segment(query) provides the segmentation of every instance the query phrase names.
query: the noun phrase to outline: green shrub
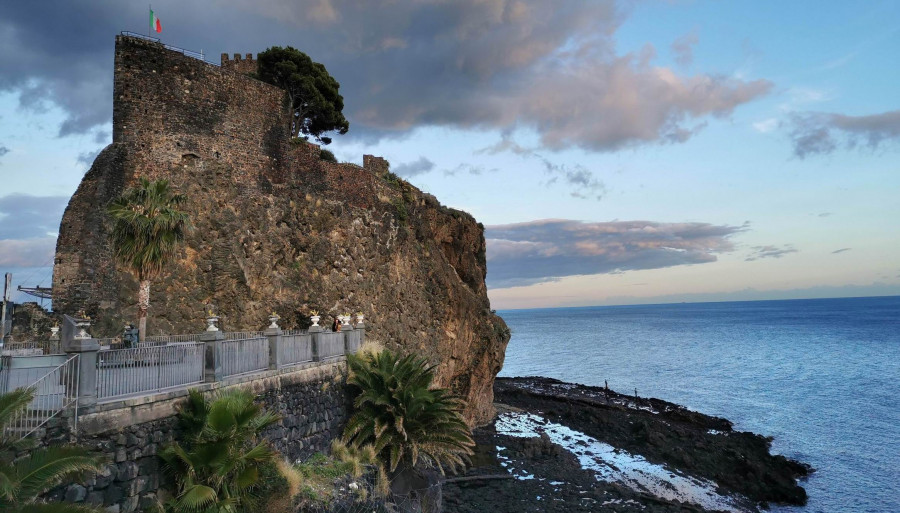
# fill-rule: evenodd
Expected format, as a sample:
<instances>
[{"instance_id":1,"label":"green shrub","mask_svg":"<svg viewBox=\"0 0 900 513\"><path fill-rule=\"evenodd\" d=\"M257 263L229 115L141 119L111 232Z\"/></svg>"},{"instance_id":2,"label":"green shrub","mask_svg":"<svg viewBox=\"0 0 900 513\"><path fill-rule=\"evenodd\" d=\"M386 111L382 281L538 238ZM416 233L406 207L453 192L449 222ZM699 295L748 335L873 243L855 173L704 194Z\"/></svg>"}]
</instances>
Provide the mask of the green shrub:
<instances>
[{"instance_id":1,"label":"green shrub","mask_svg":"<svg viewBox=\"0 0 900 513\"><path fill-rule=\"evenodd\" d=\"M397 218L401 223L405 223L409 216L408 210L405 202L401 199L395 199L392 203L395 209Z\"/></svg>"},{"instance_id":2,"label":"green shrub","mask_svg":"<svg viewBox=\"0 0 900 513\"><path fill-rule=\"evenodd\" d=\"M377 353L366 353L347 356L350 373L347 382L355 393L353 414L347 424L342 438L348 446L357 447L372 445L378 458L392 473L421 466L432 467L444 472L444 467L454 468L463 466L472 452L474 445L470 431L461 415L463 402L442 388L432 388L435 367L428 365L425 359L413 355L401 356L388 350Z\"/></svg>"},{"instance_id":3,"label":"green shrub","mask_svg":"<svg viewBox=\"0 0 900 513\"><path fill-rule=\"evenodd\" d=\"M321 149L319 159L325 161L335 163L337 163L337 160L334 154L330 151L326 149Z\"/></svg>"},{"instance_id":4,"label":"green shrub","mask_svg":"<svg viewBox=\"0 0 900 513\"><path fill-rule=\"evenodd\" d=\"M187 402L179 410L179 423L182 429L182 441L176 441L159 452L166 471L175 478L177 489L172 500L166 505L166 509L174 513L202 512L207 513L231 513L247 507L250 512L256 507L259 496L266 485L262 480L263 472L269 472L280 458L259 435L280 419L278 415L268 412L255 401L255 396L244 390L231 389L218 394L210 401L200 392L191 389Z\"/></svg>"}]
</instances>

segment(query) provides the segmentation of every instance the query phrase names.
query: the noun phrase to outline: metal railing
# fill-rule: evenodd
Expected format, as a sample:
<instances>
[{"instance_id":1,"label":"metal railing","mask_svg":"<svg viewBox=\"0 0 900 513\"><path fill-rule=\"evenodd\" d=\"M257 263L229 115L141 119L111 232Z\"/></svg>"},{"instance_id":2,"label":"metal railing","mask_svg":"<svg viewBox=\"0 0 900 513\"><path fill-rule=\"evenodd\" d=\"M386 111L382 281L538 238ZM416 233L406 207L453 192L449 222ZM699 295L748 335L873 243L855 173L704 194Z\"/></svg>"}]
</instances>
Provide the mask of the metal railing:
<instances>
[{"instance_id":1,"label":"metal railing","mask_svg":"<svg viewBox=\"0 0 900 513\"><path fill-rule=\"evenodd\" d=\"M319 360L344 355L345 349L345 332L329 332L320 334L319 338L318 351Z\"/></svg>"},{"instance_id":2,"label":"metal railing","mask_svg":"<svg viewBox=\"0 0 900 513\"><path fill-rule=\"evenodd\" d=\"M167 346L153 346L104 351L98 352L97 398L102 400L155 392L202 382L204 378L204 343L187 343Z\"/></svg>"},{"instance_id":3,"label":"metal railing","mask_svg":"<svg viewBox=\"0 0 900 513\"><path fill-rule=\"evenodd\" d=\"M36 341L24 341L6 342L3 347L2 352L3 355L21 356L60 354L59 340L38 340Z\"/></svg>"},{"instance_id":4,"label":"metal railing","mask_svg":"<svg viewBox=\"0 0 900 513\"><path fill-rule=\"evenodd\" d=\"M254 338L265 337L264 331L245 331L243 332L225 332L224 334L225 340L239 340L250 339Z\"/></svg>"},{"instance_id":5,"label":"metal railing","mask_svg":"<svg viewBox=\"0 0 900 513\"><path fill-rule=\"evenodd\" d=\"M284 335L305 335L308 333L308 329L289 329L287 330L283 330L282 333Z\"/></svg>"},{"instance_id":6,"label":"metal railing","mask_svg":"<svg viewBox=\"0 0 900 513\"><path fill-rule=\"evenodd\" d=\"M281 343L278 347L278 360L281 367L313 361L312 344L312 336L308 334L296 334L294 335L282 335Z\"/></svg>"},{"instance_id":7,"label":"metal railing","mask_svg":"<svg viewBox=\"0 0 900 513\"><path fill-rule=\"evenodd\" d=\"M169 335L149 336L145 337L145 344L185 343L190 342L199 342L202 334L180 334L178 335Z\"/></svg>"},{"instance_id":8,"label":"metal railing","mask_svg":"<svg viewBox=\"0 0 900 513\"><path fill-rule=\"evenodd\" d=\"M178 52L190 57L196 58L205 62L205 57L203 52L197 52L174 46L162 43L160 38L151 37L143 34L126 31L122 31L120 35L137 38L156 43L162 44L166 49Z\"/></svg>"},{"instance_id":9,"label":"metal railing","mask_svg":"<svg viewBox=\"0 0 900 513\"><path fill-rule=\"evenodd\" d=\"M221 365L223 376L226 377L260 371L268 369L269 363L269 346L268 337L259 337L230 340L223 340L218 350L221 357Z\"/></svg>"},{"instance_id":10,"label":"metal railing","mask_svg":"<svg viewBox=\"0 0 900 513\"><path fill-rule=\"evenodd\" d=\"M79 377L78 367L79 355L75 355L48 371L46 367L37 367L23 370L33 371L17 378L31 383L27 387L10 385L12 357L4 357L0 365L0 381L5 381L5 391L17 388L31 388L35 396L25 410L14 415L6 426L4 436L21 439L38 430L65 409L71 406L75 407L74 421L77 422L78 383ZM29 376L35 372L41 373L39 377Z\"/></svg>"}]
</instances>

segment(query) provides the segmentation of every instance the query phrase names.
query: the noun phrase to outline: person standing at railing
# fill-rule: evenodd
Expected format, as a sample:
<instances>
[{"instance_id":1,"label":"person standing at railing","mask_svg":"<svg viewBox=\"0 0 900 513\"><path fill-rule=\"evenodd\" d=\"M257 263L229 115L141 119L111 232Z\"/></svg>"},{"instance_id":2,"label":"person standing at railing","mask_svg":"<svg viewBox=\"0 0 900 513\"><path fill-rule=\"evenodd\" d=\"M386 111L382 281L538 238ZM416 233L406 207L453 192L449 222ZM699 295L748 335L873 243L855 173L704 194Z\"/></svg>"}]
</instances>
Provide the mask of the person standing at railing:
<instances>
[{"instance_id":1,"label":"person standing at railing","mask_svg":"<svg viewBox=\"0 0 900 513\"><path fill-rule=\"evenodd\" d=\"M137 346L139 336L138 331L133 324L130 323L125 325L123 332L122 339L123 344L125 348L132 348Z\"/></svg>"},{"instance_id":2,"label":"person standing at railing","mask_svg":"<svg viewBox=\"0 0 900 513\"><path fill-rule=\"evenodd\" d=\"M335 332L340 332L341 330L341 323L337 316L335 318L332 325L332 331Z\"/></svg>"}]
</instances>

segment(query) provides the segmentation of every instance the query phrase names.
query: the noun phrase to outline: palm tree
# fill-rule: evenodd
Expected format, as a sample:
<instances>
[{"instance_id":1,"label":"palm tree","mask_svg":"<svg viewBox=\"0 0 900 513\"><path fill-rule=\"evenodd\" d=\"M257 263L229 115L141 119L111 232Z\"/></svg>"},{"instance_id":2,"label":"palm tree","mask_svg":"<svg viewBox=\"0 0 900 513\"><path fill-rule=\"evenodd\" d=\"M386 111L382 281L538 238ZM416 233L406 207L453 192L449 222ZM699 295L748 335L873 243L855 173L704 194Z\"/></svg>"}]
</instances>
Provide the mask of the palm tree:
<instances>
[{"instance_id":1,"label":"palm tree","mask_svg":"<svg viewBox=\"0 0 900 513\"><path fill-rule=\"evenodd\" d=\"M262 406L256 403L254 395L244 390L228 390L209 401L202 393L192 390L187 403L180 409L179 416L185 443L175 442L160 453L167 470L176 479L177 494L167 506L173 512L235 513L253 506L255 502L254 491L260 484L260 467L275 464L278 456L265 441L260 441L261 432L281 419L278 415L265 411Z\"/></svg>"},{"instance_id":2,"label":"palm tree","mask_svg":"<svg viewBox=\"0 0 900 513\"><path fill-rule=\"evenodd\" d=\"M150 280L159 275L174 254L178 243L182 241L189 225L187 214L177 208L184 200L183 196L172 193L167 180L161 179L152 182L142 177L138 185L126 191L108 206L108 212L114 222L111 238L114 254L118 261L129 269L139 282L138 302L139 316L139 341L144 342L146 334L146 319L150 295Z\"/></svg>"},{"instance_id":3,"label":"palm tree","mask_svg":"<svg viewBox=\"0 0 900 513\"><path fill-rule=\"evenodd\" d=\"M79 479L84 473L102 470L101 458L78 446L59 446L32 450L23 458L15 459L16 452L28 448L32 443L30 439L18 439L14 433L8 434L7 429L15 418L25 412L34 396L33 389L19 389L0 395L0 511L14 513L76 513L97 512L97 509L79 505L63 503L45 503L37 501L41 494L62 483Z\"/></svg>"},{"instance_id":4,"label":"palm tree","mask_svg":"<svg viewBox=\"0 0 900 513\"><path fill-rule=\"evenodd\" d=\"M402 357L388 350L375 353L362 353L347 356L351 372L347 382L358 390L354 402L355 411L348 422L343 437L346 442L357 447L370 443L391 473L398 473L423 465L436 468L443 473L445 467L456 468L464 465L474 446L469 429L460 414L463 402L444 389L432 387L434 367L428 365L425 359L410 355Z\"/></svg>"}]
</instances>

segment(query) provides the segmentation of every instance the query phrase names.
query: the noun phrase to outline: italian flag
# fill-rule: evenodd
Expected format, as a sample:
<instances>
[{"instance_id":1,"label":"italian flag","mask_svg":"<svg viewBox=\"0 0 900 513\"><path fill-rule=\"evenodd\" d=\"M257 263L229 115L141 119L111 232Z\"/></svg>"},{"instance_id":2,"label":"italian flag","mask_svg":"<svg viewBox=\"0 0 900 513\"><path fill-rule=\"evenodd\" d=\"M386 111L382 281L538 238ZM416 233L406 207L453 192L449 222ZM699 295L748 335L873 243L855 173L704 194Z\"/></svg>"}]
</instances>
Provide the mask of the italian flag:
<instances>
[{"instance_id":1,"label":"italian flag","mask_svg":"<svg viewBox=\"0 0 900 513\"><path fill-rule=\"evenodd\" d=\"M158 33L162 32L161 24L159 19L151 8L150 13L150 25L153 30Z\"/></svg>"}]
</instances>

